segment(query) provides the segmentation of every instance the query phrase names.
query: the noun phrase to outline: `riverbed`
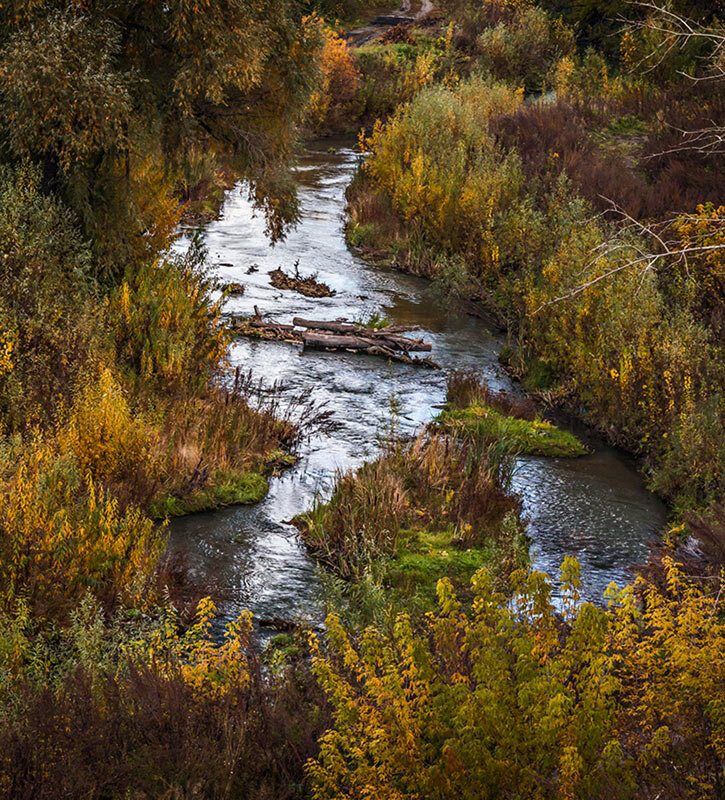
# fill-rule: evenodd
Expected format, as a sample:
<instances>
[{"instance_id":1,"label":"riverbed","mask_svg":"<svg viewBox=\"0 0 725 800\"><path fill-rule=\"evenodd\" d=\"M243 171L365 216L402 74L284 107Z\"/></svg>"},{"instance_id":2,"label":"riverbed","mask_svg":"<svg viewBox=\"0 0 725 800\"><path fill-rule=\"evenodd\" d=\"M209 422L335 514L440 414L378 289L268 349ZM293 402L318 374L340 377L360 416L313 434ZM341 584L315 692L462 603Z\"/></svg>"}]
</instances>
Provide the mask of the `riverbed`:
<instances>
[{"instance_id":1,"label":"riverbed","mask_svg":"<svg viewBox=\"0 0 725 800\"><path fill-rule=\"evenodd\" d=\"M272 481L268 497L257 506L237 507L182 518L172 522L170 547L183 553L200 582L217 588L223 619L249 608L257 617L320 623L324 613L320 576L289 519L311 507L316 496L330 491L337 471L351 469L375 457L382 432L394 421L403 432L414 432L433 418L445 395L445 370L475 367L495 389L518 391L497 362L503 340L475 317L443 309L430 282L363 260L346 246L344 234L344 192L356 169L357 156L348 143L326 140L306 144L297 169L302 220L283 242L272 248L264 234L265 224L240 187L228 195L220 218L207 226L204 237L221 282L235 281L245 285L245 295L227 300L227 312L251 316L256 305L267 319L288 323L294 318L365 320L373 314L384 314L393 324L419 324L442 370L430 370L349 353L304 353L290 344L239 339L232 347L231 362L271 383L279 380L287 397L303 394L333 410L336 429L315 435L301 445L298 465ZM585 434L593 454L574 460L527 457L518 459L513 488L521 495L529 533L533 566L555 576L565 555L575 555L581 563L585 598L599 603L610 581L621 585L631 579L630 567L645 560L648 547L664 523L667 509L645 486L628 456ZM279 267L291 272L296 262L302 274L314 272L337 293L333 297L313 299L271 287L268 273Z\"/></svg>"}]
</instances>

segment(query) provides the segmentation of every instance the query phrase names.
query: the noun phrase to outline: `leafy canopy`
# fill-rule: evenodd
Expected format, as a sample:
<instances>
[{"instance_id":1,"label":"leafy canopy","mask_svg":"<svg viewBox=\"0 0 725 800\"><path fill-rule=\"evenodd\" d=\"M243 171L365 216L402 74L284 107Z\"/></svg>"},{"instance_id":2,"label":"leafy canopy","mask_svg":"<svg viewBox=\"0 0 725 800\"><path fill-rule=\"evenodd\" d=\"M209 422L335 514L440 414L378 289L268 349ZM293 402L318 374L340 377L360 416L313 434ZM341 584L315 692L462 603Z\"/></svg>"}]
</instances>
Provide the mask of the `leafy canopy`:
<instances>
[{"instance_id":1,"label":"leafy canopy","mask_svg":"<svg viewBox=\"0 0 725 800\"><path fill-rule=\"evenodd\" d=\"M303 17L299 5L291 0L229 0L210 4L189 0L117 2L110 0L17 0L0 5L0 126L7 132L0 144L0 163L35 162L42 170L42 192L60 196L81 219L84 236L91 241L100 272L111 278L122 273L124 268L164 246L179 217L167 197L191 153L200 148L230 155L237 175L249 179L252 195L265 210L271 235L279 237L297 212L293 192L285 171L297 125L315 76L319 29L317 17Z\"/></svg>"}]
</instances>

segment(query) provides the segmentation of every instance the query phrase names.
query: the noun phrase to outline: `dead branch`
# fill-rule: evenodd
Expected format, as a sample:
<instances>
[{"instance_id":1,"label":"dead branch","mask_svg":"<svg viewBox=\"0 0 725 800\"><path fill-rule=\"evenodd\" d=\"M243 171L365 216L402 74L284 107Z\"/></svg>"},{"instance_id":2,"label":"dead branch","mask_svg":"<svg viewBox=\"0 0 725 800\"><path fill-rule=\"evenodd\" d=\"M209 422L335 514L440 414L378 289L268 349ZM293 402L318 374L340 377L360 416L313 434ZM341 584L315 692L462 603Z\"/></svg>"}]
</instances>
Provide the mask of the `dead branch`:
<instances>
[{"instance_id":1,"label":"dead branch","mask_svg":"<svg viewBox=\"0 0 725 800\"><path fill-rule=\"evenodd\" d=\"M664 264L668 269L680 264L689 276L689 258L713 252L725 252L725 244L705 244L717 230L725 231L725 219L715 213L710 217L688 214L682 214L657 222L645 222L637 220L608 198L601 197L611 205L611 209L621 218L622 222L616 237L609 239L593 249L591 258L581 271L580 275L588 273L604 261L629 253L633 254L611 268L589 280L583 281L562 295L541 304L534 312L535 315L544 308L575 297L595 285L622 271L636 269L641 271L640 287L645 275ZM681 237L673 237L676 223L683 223L689 220L712 223L713 227L698 235L684 245Z\"/></svg>"}]
</instances>

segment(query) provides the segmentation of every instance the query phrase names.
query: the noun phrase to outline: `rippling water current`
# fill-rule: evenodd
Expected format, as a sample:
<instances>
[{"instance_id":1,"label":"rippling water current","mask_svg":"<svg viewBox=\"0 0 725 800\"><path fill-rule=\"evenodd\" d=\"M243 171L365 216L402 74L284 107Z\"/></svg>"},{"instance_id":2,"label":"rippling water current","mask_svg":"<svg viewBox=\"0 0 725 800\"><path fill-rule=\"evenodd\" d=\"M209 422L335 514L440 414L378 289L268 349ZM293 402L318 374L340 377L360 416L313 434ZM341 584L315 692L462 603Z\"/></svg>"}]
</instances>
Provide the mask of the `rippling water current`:
<instances>
[{"instance_id":1,"label":"rippling water current","mask_svg":"<svg viewBox=\"0 0 725 800\"><path fill-rule=\"evenodd\" d=\"M246 286L245 296L228 300L227 311L251 315L256 304L268 318L289 323L293 316L322 319L362 319L377 311L398 324L420 324L433 347L433 358L444 367L441 372L388 363L378 358L342 353L302 353L290 344L241 340L233 346L232 361L268 381L280 380L289 396L303 393L333 409L338 429L305 442L297 466L272 482L269 495L261 504L190 516L172 522L171 547L185 553L199 579L220 589L222 616L231 617L247 607L257 616L319 621L322 613L320 583L315 566L287 519L310 508L316 493L328 491L337 470L352 468L375 456L379 431L390 421L390 396L395 395L400 405L400 426L412 431L429 421L444 398L445 368L475 367L485 375L493 387L515 390L497 362L501 342L478 319L440 309L429 283L365 261L347 249L343 231L344 191L356 168L356 154L345 145L328 141L308 144L301 157L297 173L303 220L283 243L271 248L264 234L264 220L255 214L245 195L237 190L228 196L222 217L205 230L210 257L223 281L238 281ZM626 582L629 566L645 558L648 542L665 521L665 508L645 487L627 457L593 439L594 454L581 459L561 460L528 457L519 459L513 488L522 495L534 566L555 576L564 555L573 554L581 561L586 599L599 600L610 581ZM280 265L289 272L297 259L302 273L314 272L337 292L333 298L312 299L270 287L268 273ZM247 275L251 264L260 268Z\"/></svg>"}]
</instances>

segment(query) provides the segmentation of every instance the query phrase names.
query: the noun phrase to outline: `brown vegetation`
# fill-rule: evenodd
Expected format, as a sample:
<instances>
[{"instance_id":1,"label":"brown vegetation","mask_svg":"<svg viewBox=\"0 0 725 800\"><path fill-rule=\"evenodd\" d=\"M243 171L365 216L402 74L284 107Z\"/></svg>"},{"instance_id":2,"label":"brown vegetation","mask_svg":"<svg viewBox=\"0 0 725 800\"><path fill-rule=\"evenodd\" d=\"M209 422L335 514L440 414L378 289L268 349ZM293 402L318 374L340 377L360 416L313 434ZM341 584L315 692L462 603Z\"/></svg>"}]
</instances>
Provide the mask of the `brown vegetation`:
<instances>
[{"instance_id":1,"label":"brown vegetation","mask_svg":"<svg viewBox=\"0 0 725 800\"><path fill-rule=\"evenodd\" d=\"M637 219L661 219L673 213L690 211L701 203L722 201L721 189L725 182L725 170L722 159L715 154L677 147L683 143L682 130L701 128L715 120L725 121L725 102L721 94L714 93L704 108L702 98L696 101L663 91L652 90L656 98L630 93L610 100L570 101L562 99L550 104L532 104L492 121L491 131L503 148L515 150L520 157L526 177L545 192L552 190L559 176L565 174L571 181L577 192L599 210L612 210L613 204ZM661 108L667 108L667 123L658 116Z\"/></svg>"},{"instance_id":2,"label":"brown vegetation","mask_svg":"<svg viewBox=\"0 0 725 800\"><path fill-rule=\"evenodd\" d=\"M305 277L300 275L299 270L299 265L297 262L294 266L295 272L293 276L286 273L280 268L275 270L270 273L270 282L272 286L279 289L295 291L308 297L329 297L333 296L337 293L324 283L317 280L317 272Z\"/></svg>"},{"instance_id":3,"label":"brown vegetation","mask_svg":"<svg viewBox=\"0 0 725 800\"><path fill-rule=\"evenodd\" d=\"M476 405L484 405L494 408L504 415L532 421L536 416L536 406L530 398L517 398L512 394L501 390L497 392L492 391L488 384L476 370L460 370L449 373L447 380L446 403L453 408L463 409Z\"/></svg>"},{"instance_id":4,"label":"brown vegetation","mask_svg":"<svg viewBox=\"0 0 725 800\"><path fill-rule=\"evenodd\" d=\"M141 800L244 797L250 800L292 800L303 796L304 764L318 752L317 739L330 722L324 695L307 671L293 668L280 678L262 677L258 664L253 668L251 682L231 686L223 695L201 695L179 675L156 666L131 668L127 677L94 682L80 669L56 692L45 690L36 695L30 691L20 700L28 706L23 716L0 726L0 796L6 800L42 800L132 797Z\"/></svg>"}]
</instances>

